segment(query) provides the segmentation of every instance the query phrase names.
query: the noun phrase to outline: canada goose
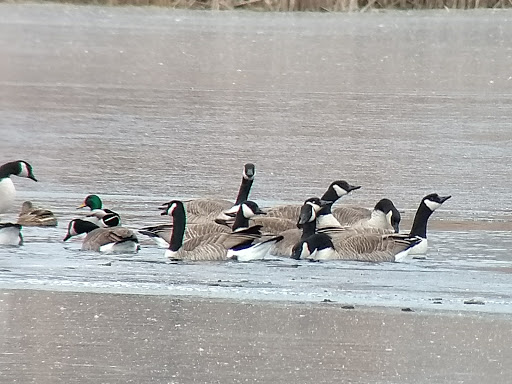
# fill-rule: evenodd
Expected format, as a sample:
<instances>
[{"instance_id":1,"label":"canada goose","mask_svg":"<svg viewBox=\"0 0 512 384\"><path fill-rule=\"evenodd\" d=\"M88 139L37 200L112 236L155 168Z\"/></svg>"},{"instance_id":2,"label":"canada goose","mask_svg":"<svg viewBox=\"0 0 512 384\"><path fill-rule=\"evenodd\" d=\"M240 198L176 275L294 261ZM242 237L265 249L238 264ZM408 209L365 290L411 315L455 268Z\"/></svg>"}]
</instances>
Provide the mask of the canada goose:
<instances>
[{"instance_id":1,"label":"canada goose","mask_svg":"<svg viewBox=\"0 0 512 384\"><path fill-rule=\"evenodd\" d=\"M22 204L22 208L18 218L17 223L26 226L57 226L57 219L52 211L45 209L35 208L31 201L26 201Z\"/></svg>"},{"instance_id":2,"label":"canada goose","mask_svg":"<svg viewBox=\"0 0 512 384\"><path fill-rule=\"evenodd\" d=\"M323 206L330 203L330 202L325 201L318 198L311 198L306 200L301 208L298 220L295 228L278 233L284 238L271 248L270 253L275 256L286 257L291 257L294 246L302 240L304 240L316 232L316 226L317 212L319 212Z\"/></svg>"},{"instance_id":3,"label":"canada goose","mask_svg":"<svg viewBox=\"0 0 512 384\"><path fill-rule=\"evenodd\" d=\"M261 226L257 225L250 226L249 219L257 215L265 214L254 201L245 201L240 204L239 210L236 215L234 224L230 233L211 233L201 236L192 238L184 242L182 248L186 251L190 251L201 245L210 244L222 244L226 250L236 247L243 244L251 243L262 237Z\"/></svg>"},{"instance_id":4,"label":"canada goose","mask_svg":"<svg viewBox=\"0 0 512 384\"><path fill-rule=\"evenodd\" d=\"M211 234L229 233L233 231L227 226L218 224L212 221L213 222L197 222L187 225L185 230L184 241L196 238L195 241L199 242L199 238L206 237ZM168 248L172 232L173 224L160 224L160 225L144 227L139 229L139 233L143 234L153 239L160 248ZM236 229L241 226L240 218L239 221L232 229ZM167 209L167 205L165 205L159 209ZM257 207L259 214L262 211ZM256 204L252 202L248 202L248 204Z\"/></svg>"},{"instance_id":5,"label":"canada goose","mask_svg":"<svg viewBox=\"0 0 512 384\"><path fill-rule=\"evenodd\" d=\"M183 242L186 225L186 214L183 202L176 199L165 204L166 208L162 215L169 214L173 219L173 226L169 248L165 251L165 256L170 259L177 260L202 261L214 261L227 260L228 252L226 248L226 243L212 242L206 241L188 251L183 248ZM236 247L238 251L244 248L252 248L255 239L250 237L250 232L256 236L258 231L257 227L251 227L247 229L241 229L236 235L246 234L247 238L239 237L242 239ZM243 203L239 210L243 210Z\"/></svg>"},{"instance_id":6,"label":"canada goose","mask_svg":"<svg viewBox=\"0 0 512 384\"><path fill-rule=\"evenodd\" d=\"M262 217L258 216L251 219L251 224L260 226L263 233L276 235L287 230L296 229L296 220L295 222L291 220L285 218L273 217Z\"/></svg>"},{"instance_id":7,"label":"canada goose","mask_svg":"<svg viewBox=\"0 0 512 384\"><path fill-rule=\"evenodd\" d=\"M23 238L21 232L21 225L12 223L0 223L0 245L6 245L17 246L23 244Z\"/></svg>"},{"instance_id":8,"label":"canada goose","mask_svg":"<svg viewBox=\"0 0 512 384\"><path fill-rule=\"evenodd\" d=\"M103 208L103 203L99 196L95 195L88 195L84 200L84 202L76 208L79 209L86 207L89 207L91 211L83 220L89 221L95 224L99 227L112 227L119 226L121 222L120 216L115 212L109 209Z\"/></svg>"},{"instance_id":9,"label":"canada goose","mask_svg":"<svg viewBox=\"0 0 512 384\"><path fill-rule=\"evenodd\" d=\"M135 234L128 228L118 226L114 227L101 228L89 221L80 219L74 219L69 222L67 233L63 241L67 241L71 237L84 233L88 233L83 241L81 249L88 251L94 251L106 253L134 253L138 252L139 248L138 240Z\"/></svg>"},{"instance_id":10,"label":"canada goose","mask_svg":"<svg viewBox=\"0 0 512 384\"><path fill-rule=\"evenodd\" d=\"M356 228L376 228L390 231L399 232L399 226L401 218L400 212L396 208L392 201L386 198L379 200L372 210L360 207L350 206L345 206L337 207L332 209L332 214L342 226L350 226Z\"/></svg>"},{"instance_id":11,"label":"canada goose","mask_svg":"<svg viewBox=\"0 0 512 384\"><path fill-rule=\"evenodd\" d=\"M411 247L418 243L421 239L414 237L404 237L393 234L384 235L378 234L357 234L353 236L333 238L325 233L317 233L298 243L293 250L292 258L299 259L324 260L345 260L375 262L392 261L399 261L406 257Z\"/></svg>"},{"instance_id":12,"label":"canada goose","mask_svg":"<svg viewBox=\"0 0 512 384\"><path fill-rule=\"evenodd\" d=\"M10 209L14 202L16 194L15 188L10 176L14 175L31 179L37 181L34 175L32 166L28 162L21 160L6 163L0 166L0 214L5 212Z\"/></svg>"},{"instance_id":13,"label":"canada goose","mask_svg":"<svg viewBox=\"0 0 512 384\"><path fill-rule=\"evenodd\" d=\"M191 200L185 202L189 223L196 222L205 222L214 220L217 218L221 220L235 215L241 202L247 200L255 177L255 165L251 163L246 163L243 170L242 179L236 200L234 204L230 201L222 199L213 199L203 198Z\"/></svg>"},{"instance_id":14,"label":"canada goose","mask_svg":"<svg viewBox=\"0 0 512 384\"><path fill-rule=\"evenodd\" d=\"M161 248L168 248L170 239L171 237L173 224L169 223L170 224L163 224L152 226L144 227L138 230L138 232L149 237ZM214 222L206 222L187 225L185 233L185 241L192 238L203 236L210 233L228 233L232 230L227 226L220 225Z\"/></svg>"},{"instance_id":15,"label":"canada goose","mask_svg":"<svg viewBox=\"0 0 512 384\"><path fill-rule=\"evenodd\" d=\"M354 186L343 180L338 180L331 183L325 193L321 196L321 200L330 201L332 206L335 202L340 198L354 190L360 189L360 186ZM267 217L277 217L286 218L293 221L296 221L299 215L301 209L301 205L293 204L288 205L284 205L273 207L267 210Z\"/></svg>"},{"instance_id":16,"label":"canada goose","mask_svg":"<svg viewBox=\"0 0 512 384\"><path fill-rule=\"evenodd\" d=\"M361 233L351 227L327 229L322 233L315 234L321 236L316 238L312 236L308 243L301 242L301 251L295 249L294 256L300 254L302 258L359 260L364 261L399 261L408 256L426 253L427 247L426 229L430 215L452 196L441 197L436 193L425 196L421 201L415 216L412 228L409 234L388 234L365 232ZM332 246L326 241L325 236L331 238ZM315 254L308 257L308 252Z\"/></svg>"},{"instance_id":17,"label":"canada goose","mask_svg":"<svg viewBox=\"0 0 512 384\"><path fill-rule=\"evenodd\" d=\"M447 200L451 198L451 195L447 196L439 196L436 192L423 197L416 212L411 230L408 236L416 236L422 240L410 250L409 255L422 255L426 253L428 248L427 233L427 228L428 220L434 211L438 208Z\"/></svg>"},{"instance_id":18,"label":"canada goose","mask_svg":"<svg viewBox=\"0 0 512 384\"><path fill-rule=\"evenodd\" d=\"M245 244L232 248L227 251L227 259L236 260L240 262L244 262L258 260L262 260L266 258L270 253L271 248L277 243L283 240L283 236L274 236L260 241L249 246Z\"/></svg>"},{"instance_id":19,"label":"canada goose","mask_svg":"<svg viewBox=\"0 0 512 384\"><path fill-rule=\"evenodd\" d=\"M256 214L264 214L257 205L257 204L251 201L245 201L245 208L241 210L241 214L236 216L236 221L233 225L233 229L230 229L228 226L220 225L214 222L210 222L187 224L184 237L185 244L189 240L194 239L195 244L200 244L203 239L207 239L222 233L230 233L236 230L249 227L248 218L244 217L243 213L247 212L248 217L252 217ZM173 228L173 224L163 224L155 226L146 227L139 229L140 233L150 237L156 242L159 247L168 248ZM159 208L165 210L169 207L165 205ZM185 246L186 251L190 249ZM250 211L254 208L254 212ZM165 212L161 214L166 214Z\"/></svg>"}]
</instances>

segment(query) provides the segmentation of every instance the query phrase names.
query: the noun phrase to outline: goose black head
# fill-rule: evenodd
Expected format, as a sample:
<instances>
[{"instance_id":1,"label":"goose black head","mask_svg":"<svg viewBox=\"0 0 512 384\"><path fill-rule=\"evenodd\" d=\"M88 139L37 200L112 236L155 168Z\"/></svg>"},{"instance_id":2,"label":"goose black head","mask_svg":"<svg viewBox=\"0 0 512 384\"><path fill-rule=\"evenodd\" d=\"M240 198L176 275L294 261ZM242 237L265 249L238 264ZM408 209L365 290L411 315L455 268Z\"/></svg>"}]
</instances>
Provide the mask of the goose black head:
<instances>
[{"instance_id":1,"label":"goose black head","mask_svg":"<svg viewBox=\"0 0 512 384\"><path fill-rule=\"evenodd\" d=\"M32 166L27 162L23 160L18 160L16 161L9 162L0 166L0 172L1 178L5 177L9 177L11 175L15 175L15 176L28 178L37 182L37 180L34 175Z\"/></svg>"},{"instance_id":2,"label":"goose black head","mask_svg":"<svg viewBox=\"0 0 512 384\"><path fill-rule=\"evenodd\" d=\"M355 186L350 184L344 180L339 180L332 182L329 186L327 190L322 197L322 199L327 200L334 202L338 200L338 199L354 190L361 188L360 186Z\"/></svg>"},{"instance_id":3,"label":"goose black head","mask_svg":"<svg viewBox=\"0 0 512 384\"><path fill-rule=\"evenodd\" d=\"M99 228L97 225L89 221L80 219L74 219L69 222L67 231L66 235L62 241L66 241L70 238L84 233L87 233L95 229Z\"/></svg>"},{"instance_id":4,"label":"goose black head","mask_svg":"<svg viewBox=\"0 0 512 384\"><path fill-rule=\"evenodd\" d=\"M313 204L304 203L302 207L301 207L297 224L297 227L300 228L305 224L313 221L316 220L316 212L314 208Z\"/></svg>"},{"instance_id":5,"label":"goose black head","mask_svg":"<svg viewBox=\"0 0 512 384\"><path fill-rule=\"evenodd\" d=\"M319 212L321 208L328 205L333 203L333 201L326 200L315 197L312 197L305 200L304 205L310 205L313 209L315 213Z\"/></svg>"},{"instance_id":6,"label":"goose black head","mask_svg":"<svg viewBox=\"0 0 512 384\"><path fill-rule=\"evenodd\" d=\"M401 219L401 214L390 199L384 198L377 203L374 208L375 210L379 210L385 214L396 233L400 232L399 231L399 226Z\"/></svg>"},{"instance_id":7,"label":"goose black head","mask_svg":"<svg viewBox=\"0 0 512 384\"><path fill-rule=\"evenodd\" d=\"M37 180L34 175L32 166L27 162L19 159L18 163L20 168L20 172L16 175L20 177L25 177L37 182Z\"/></svg>"},{"instance_id":8,"label":"goose black head","mask_svg":"<svg viewBox=\"0 0 512 384\"><path fill-rule=\"evenodd\" d=\"M422 199L422 203L423 203L433 212L438 208L447 200L451 198L451 195L445 196L440 196L436 193L433 193L426 196Z\"/></svg>"},{"instance_id":9,"label":"goose black head","mask_svg":"<svg viewBox=\"0 0 512 384\"><path fill-rule=\"evenodd\" d=\"M244 166L243 174L243 178L249 180L253 180L255 175L255 165L252 163L246 163Z\"/></svg>"},{"instance_id":10,"label":"goose black head","mask_svg":"<svg viewBox=\"0 0 512 384\"><path fill-rule=\"evenodd\" d=\"M341 197L349 193L354 190L360 189L362 187L349 184L347 181L343 180L339 180L334 182L331 185L334 190L339 197Z\"/></svg>"},{"instance_id":11,"label":"goose black head","mask_svg":"<svg viewBox=\"0 0 512 384\"><path fill-rule=\"evenodd\" d=\"M298 243L293 247L292 251L291 258L297 260L304 259L310 256L311 252L309 250L306 240L305 240Z\"/></svg>"},{"instance_id":12,"label":"goose black head","mask_svg":"<svg viewBox=\"0 0 512 384\"><path fill-rule=\"evenodd\" d=\"M184 211L184 205L182 201L177 200L173 200L164 204L160 207L158 208L162 210L161 215L164 216L166 215L173 216L175 212L177 212L178 209Z\"/></svg>"},{"instance_id":13,"label":"goose black head","mask_svg":"<svg viewBox=\"0 0 512 384\"><path fill-rule=\"evenodd\" d=\"M266 213L260 209L260 207L253 201L248 200L243 202L242 202L239 209L245 218L249 219L250 218L255 216L256 215L265 215Z\"/></svg>"}]
</instances>

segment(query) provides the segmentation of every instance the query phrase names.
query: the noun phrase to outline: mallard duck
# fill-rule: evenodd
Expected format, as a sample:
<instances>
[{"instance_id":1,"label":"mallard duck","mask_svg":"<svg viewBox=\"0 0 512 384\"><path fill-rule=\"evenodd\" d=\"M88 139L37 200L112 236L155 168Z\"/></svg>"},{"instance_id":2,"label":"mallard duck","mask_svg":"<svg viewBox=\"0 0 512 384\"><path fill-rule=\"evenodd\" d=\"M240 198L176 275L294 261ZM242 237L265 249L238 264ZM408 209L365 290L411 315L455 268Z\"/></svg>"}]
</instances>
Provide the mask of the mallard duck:
<instances>
[{"instance_id":1,"label":"mallard duck","mask_svg":"<svg viewBox=\"0 0 512 384\"><path fill-rule=\"evenodd\" d=\"M83 220L89 221L95 224L99 227L113 227L121 225L121 220L120 215L113 211L109 209L103 208L103 203L99 196L95 195L88 195L84 200L84 202L76 209L81 209L87 207L89 207L91 211Z\"/></svg>"},{"instance_id":2,"label":"mallard duck","mask_svg":"<svg viewBox=\"0 0 512 384\"><path fill-rule=\"evenodd\" d=\"M18 218L17 223L24 226L57 226L57 219L52 211L45 209L35 208L31 201L25 201L22 205L21 211Z\"/></svg>"}]
</instances>

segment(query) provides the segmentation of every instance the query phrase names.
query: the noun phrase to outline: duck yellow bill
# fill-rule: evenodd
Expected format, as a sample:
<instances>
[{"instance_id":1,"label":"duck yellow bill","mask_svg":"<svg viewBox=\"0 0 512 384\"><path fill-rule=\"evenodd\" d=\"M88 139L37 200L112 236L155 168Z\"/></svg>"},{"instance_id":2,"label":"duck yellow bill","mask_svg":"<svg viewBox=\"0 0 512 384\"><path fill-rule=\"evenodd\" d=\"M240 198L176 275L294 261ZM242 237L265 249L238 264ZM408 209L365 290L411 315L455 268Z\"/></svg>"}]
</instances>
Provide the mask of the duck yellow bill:
<instances>
[{"instance_id":1,"label":"duck yellow bill","mask_svg":"<svg viewBox=\"0 0 512 384\"><path fill-rule=\"evenodd\" d=\"M86 205L87 204L83 203L81 205L76 208L76 209L80 209L86 207Z\"/></svg>"}]
</instances>

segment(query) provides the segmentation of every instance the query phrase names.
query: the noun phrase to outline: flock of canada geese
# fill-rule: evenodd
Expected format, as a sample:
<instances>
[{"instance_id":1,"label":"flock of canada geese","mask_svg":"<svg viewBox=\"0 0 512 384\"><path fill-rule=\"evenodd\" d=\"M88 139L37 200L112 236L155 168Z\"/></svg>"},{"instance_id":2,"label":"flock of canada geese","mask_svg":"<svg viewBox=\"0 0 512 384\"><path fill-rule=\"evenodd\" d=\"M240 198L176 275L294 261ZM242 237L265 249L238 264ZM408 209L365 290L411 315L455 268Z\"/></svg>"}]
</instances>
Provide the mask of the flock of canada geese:
<instances>
[{"instance_id":1,"label":"flock of canada geese","mask_svg":"<svg viewBox=\"0 0 512 384\"><path fill-rule=\"evenodd\" d=\"M244 164L242 179L236 201L203 198L188 201L172 200L160 207L162 216L169 216L171 220L167 223L139 228L138 232L153 239L160 247L165 248L165 256L172 260L204 261L211 260L230 260L247 261L279 257L314 260L351 260L377 262L402 260L411 255L421 255L427 252L427 222L432 213L451 197L432 193L422 199L416 212L411 230L407 233L399 233L400 213L390 199L383 199L377 202L372 210L353 206L332 206L342 197L360 188L342 180L332 182L321 197L308 197L302 205L281 205L262 210L249 196L255 175L255 164ZM85 234L81 249L109 253L133 253L141 249L135 231L121 225L121 217L115 212L105 208L97 195L88 195L79 209L87 207L91 210L87 215L70 221L63 241L75 236ZM51 211L34 207L28 201L23 204L17 223L0 223L0 245L18 246L23 243L22 226L57 226L57 220ZM0 215L12 207L16 193L11 176L25 177L36 181L31 164L20 160L3 164L0 168Z\"/></svg>"}]
</instances>

